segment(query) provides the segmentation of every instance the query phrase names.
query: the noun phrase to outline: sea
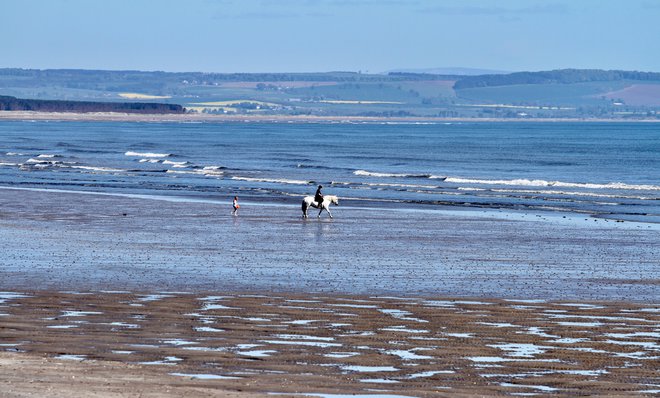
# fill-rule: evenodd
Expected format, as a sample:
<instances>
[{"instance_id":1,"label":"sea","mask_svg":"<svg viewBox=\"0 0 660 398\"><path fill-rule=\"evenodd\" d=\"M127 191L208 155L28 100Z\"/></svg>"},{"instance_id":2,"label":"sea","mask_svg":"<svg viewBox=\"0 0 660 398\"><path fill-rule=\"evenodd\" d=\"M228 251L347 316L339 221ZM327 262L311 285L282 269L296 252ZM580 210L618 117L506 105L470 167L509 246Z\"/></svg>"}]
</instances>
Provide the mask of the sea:
<instances>
[{"instance_id":1,"label":"sea","mask_svg":"<svg viewBox=\"0 0 660 398\"><path fill-rule=\"evenodd\" d=\"M238 195L241 202L298 204L304 195L313 195L318 185L323 185L323 193L338 195L344 204L360 208L439 209L498 209L566 214L581 214L598 218L660 224L660 125L652 123L555 122L551 123L288 123L175 123L13 121L0 123L0 186L15 188L78 191L124 195L153 195L188 200L229 201Z\"/></svg>"}]
</instances>

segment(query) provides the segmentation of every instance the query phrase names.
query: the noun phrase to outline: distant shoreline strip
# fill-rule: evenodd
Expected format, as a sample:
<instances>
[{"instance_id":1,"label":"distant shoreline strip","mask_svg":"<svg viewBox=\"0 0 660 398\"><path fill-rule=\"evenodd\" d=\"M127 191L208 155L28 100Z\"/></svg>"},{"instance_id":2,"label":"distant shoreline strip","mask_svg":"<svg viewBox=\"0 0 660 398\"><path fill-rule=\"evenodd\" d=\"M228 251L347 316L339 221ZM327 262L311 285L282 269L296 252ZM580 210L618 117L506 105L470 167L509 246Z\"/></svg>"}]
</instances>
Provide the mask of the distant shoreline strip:
<instances>
[{"instance_id":1,"label":"distant shoreline strip","mask_svg":"<svg viewBox=\"0 0 660 398\"><path fill-rule=\"evenodd\" d=\"M660 123L660 119L618 119L596 118L451 118L429 117L386 117L352 116L268 115L221 115L182 113L172 114L163 114L104 112L75 113L65 112L4 111L0 111L0 120L35 121L89 121L108 122L112 121L123 122L144 122L217 123L245 122L262 123L315 123L402 124L442 124L465 123L578 123Z\"/></svg>"}]
</instances>

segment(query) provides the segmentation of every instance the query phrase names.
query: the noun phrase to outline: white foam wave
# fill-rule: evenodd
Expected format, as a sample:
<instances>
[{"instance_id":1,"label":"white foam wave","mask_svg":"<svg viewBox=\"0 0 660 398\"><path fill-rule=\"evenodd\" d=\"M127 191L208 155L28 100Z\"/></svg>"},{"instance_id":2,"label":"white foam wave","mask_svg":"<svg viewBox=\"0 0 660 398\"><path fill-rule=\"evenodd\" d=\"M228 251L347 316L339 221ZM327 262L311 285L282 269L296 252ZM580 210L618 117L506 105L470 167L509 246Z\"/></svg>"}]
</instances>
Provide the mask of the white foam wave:
<instances>
[{"instance_id":1,"label":"white foam wave","mask_svg":"<svg viewBox=\"0 0 660 398\"><path fill-rule=\"evenodd\" d=\"M223 176L225 172L214 170L167 170L166 173L175 174L201 175L209 177L214 177Z\"/></svg>"},{"instance_id":2,"label":"white foam wave","mask_svg":"<svg viewBox=\"0 0 660 398\"><path fill-rule=\"evenodd\" d=\"M123 172L127 170L125 170L106 167L83 166L67 166L71 168L84 170L102 172Z\"/></svg>"},{"instance_id":3,"label":"white foam wave","mask_svg":"<svg viewBox=\"0 0 660 398\"><path fill-rule=\"evenodd\" d=\"M357 170L352 173L355 175L361 176L382 177L404 177L407 175L405 174L385 173L371 172L363 170Z\"/></svg>"},{"instance_id":4,"label":"white foam wave","mask_svg":"<svg viewBox=\"0 0 660 398\"><path fill-rule=\"evenodd\" d=\"M303 185L307 185L312 182L300 180L280 179L253 178L247 177L239 177L235 176L230 179L242 181L259 182L277 183L288 184Z\"/></svg>"},{"instance_id":5,"label":"white foam wave","mask_svg":"<svg viewBox=\"0 0 660 398\"><path fill-rule=\"evenodd\" d=\"M19 166L19 164L15 163L4 162L0 162L0 166Z\"/></svg>"},{"instance_id":6,"label":"white foam wave","mask_svg":"<svg viewBox=\"0 0 660 398\"><path fill-rule=\"evenodd\" d=\"M97 172L125 172L126 170L107 167L95 166L88 166L80 165L76 162L65 162L53 160L48 160L51 158L32 158L21 164L16 164L23 169L44 169L49 168L72 169L76 169Z\"/></svg>"},{"instance_id":7,"label":"white foam wave","mask_svg":"<svg viewBox=\"0 0 660 398\"><path fill-rule=\"evenodd\" d=\"M609 189L632 190L642 190L651 191L660 190L660 186L654 185L639 185L616 182L612 182L603 184L589 183L579 183L555 181L522 179L499 180L476 179L452 177L446 177L445 182L469 184L498 185L526 186L543 187L556 187L573 188L596 189Z\"/></svg>"},{"instance_id":8,"label":"white foam wave","mask_svg":"<svg viewBox=\"0 0 660 398\"><path fill-rule=\"evenodd\" d=\"M7 152L6 155L9 156L23 156L28 155L24 153L12 152Z\"/></svg>"},{"instance_id":9,"label":"white foam wave","mask_svg":"<svg viewBox=\"0 0 660 398\"><path fill-rule=\"evenodd\" d=\"M390 173L372 172L364 170L357 170L352 173L358 176L363 176L388 178L421 178L440 179L444 179L444 177L427 174L417 174L395 173Z\"/></svg>"},{"instance_id":10,"label":"white foam wave","mask_svg":"<svg viewBox=\"0 0 660 398\"><path fill-rule=\"evenodd\" d=\"M173 174L186 174L197 175L204 174L202 171L198 170L190 170L186 171L180 170L166 170L166 173Z\"/></svg>"},{"instance_id":11,"label":"white foam wave","mask_svg":"<svg viewBox=\"0 0 660 398\"><path fill-rule=\"evenodd\" d=\"M172 156L172 154L166 153L159 153L143 152L139 152L127 151L126 153L125 151L125 156L143 157L148 158L161 158L168 157Z\"/></svg>"},{"instance_id":12,"label":"white foam wave","mask_svg":"<svg viewBox=\"0 0 660 398\"><path fill-rule=\"evenodd\" d=\"M405 184L385 183L363 183L362 185L378 187L385 187L406 188L429 189L435 189L439 187L435 185L410 184ZM345 184L347 185L351 183L333 183L334 184Z\"/></svg>"},{"instance_id":13,"label":"white foam wave","mask_svg":"<svg viewBox=\"0 0 660 398\"><path fill-rule=\"evenodd\" d=\"M177 161L164 160L162 163L164 164L171 165L176 168L185 168L191 165L190 164L190 163L186 161L176 162Z\"/></svg>"},{"instance_id":14,"label":"white foam wave","mask_svg":"<svg viewBox=\"0 0 660 398\"><path fill-rule=\"evenodd\" d=\"M160 159L154 159L144 158L139 160L140 163L159 163L163 161Z\"/></svg>"},{"instance_id":15,"label":"white foam wave","mask_svg":"<svg viewBox=\"0 0 660 398\"><path fill-rule=\"evenodd\" d=\"M30 158L24 163L29 164L40 164L44 165L51 164L59 164L63 163L61 161L45 160L42 158Z\"/></svg>"},{"instance_id":16,"label":"white foam wave","mask_svg":"<svg viewBox=\"0 0 660 398\"><path fill-rule=\"evenodd\" d=\"M493 192L510 193L535 194L565 195L574 196L580 196L604 198L625 199L654 200L660 199L656 197L641 196L629 195L619 195L607 194L591 192L569 191L551 190L529 190L521 189L523 190L500 189L492 189Z\"/></svg>"},{"instance_id":17,"label":"white foam wave","mask_svg":"<svg viewBox=\"0 0 660 398\"><path fill-rule=\"evenodd\" d=\"M36 157L38 158L53 158L62 157L61 155L51 154L41 154Z\"/></svg>"},{"instance_id":18,"label":"white foam wave","mask_svg":"<svg viewBox=\"0 0 660 398\"><path fill-rule=\"evenodd\" d=\"M201 171L207 175L213 176L224 175L224 171L221 171L225 168L224 167L218 166L204 166Z\"/></svg>"}]
</instances>

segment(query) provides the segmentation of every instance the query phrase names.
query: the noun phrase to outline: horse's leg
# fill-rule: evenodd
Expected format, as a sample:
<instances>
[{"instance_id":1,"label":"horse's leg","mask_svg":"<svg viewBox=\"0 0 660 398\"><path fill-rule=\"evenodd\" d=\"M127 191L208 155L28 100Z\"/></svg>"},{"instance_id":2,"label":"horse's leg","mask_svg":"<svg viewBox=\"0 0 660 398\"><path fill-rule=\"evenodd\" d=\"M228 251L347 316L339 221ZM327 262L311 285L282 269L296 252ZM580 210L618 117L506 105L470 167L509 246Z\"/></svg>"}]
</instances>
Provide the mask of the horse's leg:
<instances>
[{"instance_id":1,"label":"horse's leg","mask_svg":"<svg viewBox=\"0 0 660 398\"><path fill-rule=\"evenodd\" d=\"M320 205L319 206L319 212L318 217L319 219L322 213L325 208L322 204Z\"/></svg>"},{"instance_id":2,"label":"horse's leg","mask_svg":"<svg viewBox=\"0 0 660 398\"><path fill-rule=\"evenodd\" d=\"M329 209L329 205L326 209L326 210L328 213L330 217L330 218L334 218L333 217Z\"/></svg>"},{"instance_id":3,"label":"horse's leg","mask_svg":"<svg viewBox=\"0 0 660 398\"><path fill-rule=\"evenodd\" d=\"M307 209L306 202L303 200L301 207L303 215L302 217L305 218L307 218Z\"/></svg>"}]
</instances>

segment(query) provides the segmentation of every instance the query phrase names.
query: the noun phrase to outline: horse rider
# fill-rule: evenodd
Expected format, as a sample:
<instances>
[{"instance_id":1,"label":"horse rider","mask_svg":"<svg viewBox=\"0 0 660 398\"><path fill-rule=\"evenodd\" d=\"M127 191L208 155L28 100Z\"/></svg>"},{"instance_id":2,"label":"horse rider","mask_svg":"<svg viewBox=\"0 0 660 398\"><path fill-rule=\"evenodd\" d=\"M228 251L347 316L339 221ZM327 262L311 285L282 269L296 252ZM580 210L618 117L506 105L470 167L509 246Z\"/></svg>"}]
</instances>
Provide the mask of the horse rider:
<instances>
[{"instance_id":1,"label":"horse rider","mask_svg":"<svg viewBox=\"0 0 660 398\"><path fill-rule=\"evenodd\" d=\"M318 204L319 208L320 208L324 199L324 197L321 191L323 187L321 186L323 185L319 185L315 194L314 199Z\"/></svg>"}]
</instances>

